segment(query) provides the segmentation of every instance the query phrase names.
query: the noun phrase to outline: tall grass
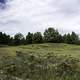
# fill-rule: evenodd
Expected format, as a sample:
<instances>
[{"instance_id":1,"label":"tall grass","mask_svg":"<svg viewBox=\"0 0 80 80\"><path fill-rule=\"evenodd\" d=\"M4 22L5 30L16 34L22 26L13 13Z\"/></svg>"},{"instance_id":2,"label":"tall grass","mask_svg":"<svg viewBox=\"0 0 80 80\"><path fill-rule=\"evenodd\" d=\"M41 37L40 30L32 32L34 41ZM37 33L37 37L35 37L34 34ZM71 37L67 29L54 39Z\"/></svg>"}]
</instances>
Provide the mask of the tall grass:
<instances>
[{"instance_id":1,"label":"tall grass","mask_svg":"<svg viewBox=\"0 0 80 80\"><path fill-rule=\"evenodd\" d=\"M16 51L16 56L12 57L13 56L4 56L0 58L0 79L3 80L80 80L80 63L79 59L69 56L59 56L52 54L54 53L49 53L44 56L39 54L29 53L28 54L20 52L21 51Z\"/></svg>"}]
</instances>

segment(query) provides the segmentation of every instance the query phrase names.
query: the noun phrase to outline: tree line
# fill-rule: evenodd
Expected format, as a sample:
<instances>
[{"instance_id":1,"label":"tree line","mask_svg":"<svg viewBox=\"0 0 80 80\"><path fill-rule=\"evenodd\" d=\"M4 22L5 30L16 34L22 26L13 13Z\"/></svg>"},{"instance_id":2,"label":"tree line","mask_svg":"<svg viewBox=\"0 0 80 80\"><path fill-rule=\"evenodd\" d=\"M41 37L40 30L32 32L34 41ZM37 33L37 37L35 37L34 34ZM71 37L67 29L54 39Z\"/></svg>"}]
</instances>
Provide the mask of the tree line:
<instances>
[{"instance_id":1,"label":"tree line","mask_svg":"<svg viewBox=\"0 0 80 80\"><path fill-rule=\"evenodd\" d=\"M7 33L0 32L0 45L20 45L24 44L24 45L28 44L39 43L49 43L47 42L52 43L61 43L76 44L80 44L79 36L74 32L62 35L59 33L59 31L51 27L49 27L49 28L45 30L43 34L41 32L37 32L33 33L29 32L28 33L25 38L24 35L22 33L18 33L13 36L15 37L10 37L12 36L5 34Z\"/></svg>"}]
</instances>

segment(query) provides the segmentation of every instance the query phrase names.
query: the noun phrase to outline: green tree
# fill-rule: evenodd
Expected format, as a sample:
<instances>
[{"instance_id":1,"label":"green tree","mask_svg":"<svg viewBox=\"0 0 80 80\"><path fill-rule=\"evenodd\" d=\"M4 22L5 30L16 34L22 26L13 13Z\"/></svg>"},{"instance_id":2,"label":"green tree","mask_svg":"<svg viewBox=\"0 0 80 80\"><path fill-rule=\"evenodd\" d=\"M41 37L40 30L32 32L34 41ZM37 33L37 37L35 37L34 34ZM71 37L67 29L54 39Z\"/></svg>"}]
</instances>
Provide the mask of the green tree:
<instances>
[{"instance_id":1,"label":"green tree","mask_svg":"<svg viewBox=\"0 0 80 80\"><path fill-rule=\"evenodd\" d=\"M66 42L70 44L71 44L72 41L70 33L68 33L66 37Z\"/></svg>"},{"instance_id":2,"label":"green tree","mask_svg":"<svg viewBox=\"0 0 80 80\"><path fill-rule=\"evenodd\" d=\"M79 39L78 35L74 32L72 32L71 37L72 42L71 40L72 45L73 44L76 44L79 40Z\"/></svg>"},{"instance_id":3,"label":"green tree","mask_svg":"<svg viewBox=\"0 0 80 80\"><path fill-rule=\"evenodd\" d=\"M77 44L79 42L79 38L77 34L74 32L70 33L72 34L69 33L64 35L63 38L65 43L72 44Z\"/></svg>"},{"instance_id":4,"label":"green tree","mask_svg":"<svg viewBox=\"0 0 80 80\"><path fill-rule=\"evenodd\" d=\"M42 43L43 42L43 38L41 32L36 32L35 34L34 32L33 38L33 42L36 43Z\"/></svg>"},{"instance_id":5,"label":"green tree","mask_svg":"<svg viewBox=\"0 0 80 80\"><path fill-rule=\"evenodd\" d=\"M0 44L7 45L11 44L10 43L10 39L11 41L10 35L8 35L5 33L0 32Z\"/></svg>"},{"instance_id":6,"label":"green tree","mask_svg":"<svg viewBox=\"0 0 80 80\"><path fill-rule=\"evenodd\" d=\"M51 28L46 29L44 33L44 40L47 42L58 42L60 37L60 35L58 31L53 28L49 27Z\"/></svg>"},{"instance_id":7,"label":"green tree","mask_svg":"<svg viewBox=\"0 0 80 80\"><path fill-rule=\"evenodd\" d=\"M14 44L17 45L23 44L22 41L24 38L23 34L19 33L17 33L16 35L15 33L14 40Z\"/></svg>"},{"instance_id":8,"label":"green tree","mask_svg":"<svg viewBox=\"0 0 80 80\"><path fill-rule=\"evenodd\" d=\"M57 38L57 42L60 43L64 42L63 41L63 37L60 33Z\"/></svg>"},{"instance_id":9,"label":"green tree","mask_svg":"<svg viewBox=\"0 0 80 80\"><path fill-rule=\"evenodd\" d=\"M28 32L28 35L26 37L26 42L27 44L31 44L32 43L33 33Z\"/></svg>"}]
</instances>

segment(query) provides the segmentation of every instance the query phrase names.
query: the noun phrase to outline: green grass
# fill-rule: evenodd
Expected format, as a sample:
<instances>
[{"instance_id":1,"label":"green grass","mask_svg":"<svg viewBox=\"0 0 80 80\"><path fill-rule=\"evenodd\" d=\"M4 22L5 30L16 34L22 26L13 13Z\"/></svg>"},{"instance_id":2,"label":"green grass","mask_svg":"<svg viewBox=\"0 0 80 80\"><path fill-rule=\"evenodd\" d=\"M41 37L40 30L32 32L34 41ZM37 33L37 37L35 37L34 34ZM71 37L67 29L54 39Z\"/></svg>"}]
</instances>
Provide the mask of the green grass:
<instances>
[{"instance_id":1,"label":"green grass","mask_svg":"<svg viewBox=\"0 0 80 80\"><path fill-rule=\"evenodd\" d=\"M74 45L59 43L46 43L42 44L34 44L28 45L12 46L4 46L0 47L0 79L3 80L3 79L6 80L80 80L80 45ZM16 77L18 79L15 79ZM12 79L13 77L14 79Z\"/></svg>"},{"instance_id":2,"label":"green grass","mask_svg":"<svg viewBox=\"0 0 80 80\"><path fill-rule=\"evenodd\" d=\"M40 54L45 55L47 53L52 53L60 55L71 55L71 56L79 58L80 56L80 46L78 45L74 45L59 43L46 43L42 44L37 44L25 45L17 46L13 46L1 47L0 50L0 55L11 55L12 56L16 54L16 51L20 51L25 53L29 53Z\"/></svg>"}]
</instances>

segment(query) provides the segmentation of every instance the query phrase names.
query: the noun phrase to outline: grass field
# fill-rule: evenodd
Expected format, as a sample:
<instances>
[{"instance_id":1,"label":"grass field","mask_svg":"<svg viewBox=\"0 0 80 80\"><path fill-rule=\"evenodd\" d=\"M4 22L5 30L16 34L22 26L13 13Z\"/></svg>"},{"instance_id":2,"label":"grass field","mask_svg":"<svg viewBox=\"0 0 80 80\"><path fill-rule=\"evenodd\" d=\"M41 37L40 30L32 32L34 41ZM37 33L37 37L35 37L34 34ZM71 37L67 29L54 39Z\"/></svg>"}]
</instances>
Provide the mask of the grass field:
<instances>
[{"instance_id":1,"label":"grass field","mask_svg":"<svg viewBox=\"0 0 80 80\"><path fill-rule=\"evenodd\" d=\"M25 45L17 46L13 46L1 47L0 50L0 55L15 55L16 53L16 51L20 51L24 53L29 53L40 54L45 55L47 53L51 53L61 55L70 55L74 57L80 58L80 46L78 45L74 45L59 43L46 43L42 44L37 44Z\"/></svg>"},{"instance_id":2,"label":"grass field","mask_svg":"<svg viewBox=\"0 0 80 80\"><path fill-rule=\"evenodd\" d=\"M0 47L0 79L3 80L80 80L80 45L74 45L59 43L46 43L42 44L33 44L29 45L13 46L6 46Z\"/></svg>"}]
</instances>

